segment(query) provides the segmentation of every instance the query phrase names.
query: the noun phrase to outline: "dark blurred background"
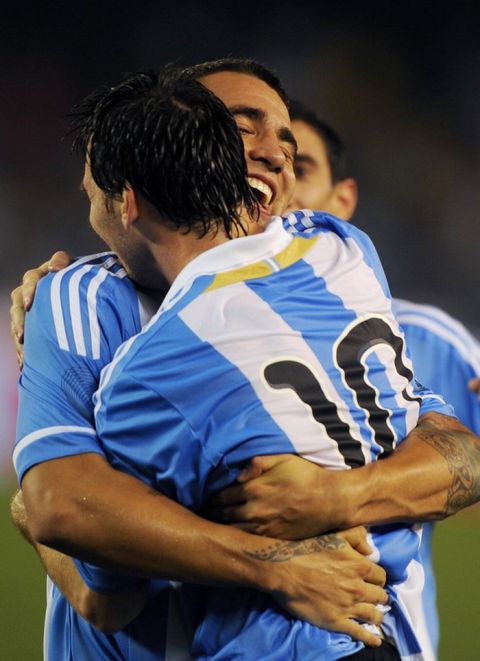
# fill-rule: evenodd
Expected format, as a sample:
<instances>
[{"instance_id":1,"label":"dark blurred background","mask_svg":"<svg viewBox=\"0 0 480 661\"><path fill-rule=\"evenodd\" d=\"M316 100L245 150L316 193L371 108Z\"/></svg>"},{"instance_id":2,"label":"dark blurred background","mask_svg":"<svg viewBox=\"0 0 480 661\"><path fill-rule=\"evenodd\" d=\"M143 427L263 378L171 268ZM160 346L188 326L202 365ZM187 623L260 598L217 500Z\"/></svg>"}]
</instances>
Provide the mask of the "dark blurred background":
<instances>
[{"instance_id":1,"label":"dark blurred background","mask_svg":"<svg viewBox=\"0 0 480 661\"><path fill-rule=\"evenodd\" d=\"M15 403L16 366L8 338L8 293L25 269L43 261L55 250L63 247L78 255L103 248L88 227L86 202L79 191L82 165L69 154L65 115L73 104L98 85L116 83L125 72L154 68L171 61L184 65L228 55L254 57L277 71L291 95L314 107L341 132L348 147L351 173L359 181L360 203L354 221L369 232L378 247L394 294L411 300L436 304L463 321L473 332L480 332L478 264L480 185L480 11L475 3L353 1L237 2L162 1L88 0L74 2L20 3L3 7L0 19L0 409L0 476L2 462L5 493L13 483L9 465ZM41 658L16 649L8 659Z\"/></svg>"},{"instance_id":2,"label":"dark blurred background","mask_svg":"<svg viewBox=\"0 0 480 661\"><path fill-rule=\"evenodd\" d=\"M99 84L114 84L125 72L158 66L169 61L187 64L230 54L252 56L277 70L290 93L317 108L346 138L352 172L360 182L360 204L355 221L372 235L380 252L396 295L439 304L475 328L480 326L476 255L480 232L477 216L480 199L480 13L473 3L451 3L442 8L438 2L268 2L203 2L184 0L169 2L84 1L63 3L21 3L1 11L0 216L1 230L0 281L10 288L24 268L40 261L61 246L80 254L99 247L86 222L87 207L78 190L81 168L62 138L67 126L64 117L73 104Z\"/></svg>"}]
</instances>

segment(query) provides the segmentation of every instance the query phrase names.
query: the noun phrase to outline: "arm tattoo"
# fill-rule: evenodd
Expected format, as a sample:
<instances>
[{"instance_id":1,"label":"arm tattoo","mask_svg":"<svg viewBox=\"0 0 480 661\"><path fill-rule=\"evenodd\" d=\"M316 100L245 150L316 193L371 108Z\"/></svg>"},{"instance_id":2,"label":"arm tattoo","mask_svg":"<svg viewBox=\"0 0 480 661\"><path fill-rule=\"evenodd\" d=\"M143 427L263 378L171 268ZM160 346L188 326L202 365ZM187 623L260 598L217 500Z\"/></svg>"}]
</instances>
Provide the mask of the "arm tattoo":
<instances>
[{"instance_id":1,"label":"arm tattoo","mask_svg":"<svg viewBox=\"0 0 480 661\"><path fill-rule=\"evenodd\" d=\"M347 546L347 542L342 538L333 533L315 537L307 540L278 542L278 543L248 554L256 559L268 562L285 562L296 556L314 554L326 550L334 550L341 549Z\"/></svg>"},{"instance_id":2,"label":"arm tattoo","mask_svg":"<svg viewBox=\"0 0 480 661\"><path fill-rule=\"evenodd\" d=\"M345 548L348 544L345 539L333 533L329 533L306 540L294 541L280 541L277 543L258 550L254 552L246 552L246 554L258 560L269 562L285 562L296 556L307 555L320 552L326 550L336 550ZM149 494L158 496L163 495L154 489L149 489Z\"/></svg>"},{"instance_id":3,"label":"arm tattoo","mask_svg":"<svg viewBox=\"0 0 480 661\"><path fill-rule=\"evenodd\" d=\"M475 442L475 435L470 432L456 430L446 431L429 422L425 422L416 429L423 440L443 456L446 461L452 480L448 491L444 514L447 517L480 500L480 445Z\"/></svg>"}]
</instances>

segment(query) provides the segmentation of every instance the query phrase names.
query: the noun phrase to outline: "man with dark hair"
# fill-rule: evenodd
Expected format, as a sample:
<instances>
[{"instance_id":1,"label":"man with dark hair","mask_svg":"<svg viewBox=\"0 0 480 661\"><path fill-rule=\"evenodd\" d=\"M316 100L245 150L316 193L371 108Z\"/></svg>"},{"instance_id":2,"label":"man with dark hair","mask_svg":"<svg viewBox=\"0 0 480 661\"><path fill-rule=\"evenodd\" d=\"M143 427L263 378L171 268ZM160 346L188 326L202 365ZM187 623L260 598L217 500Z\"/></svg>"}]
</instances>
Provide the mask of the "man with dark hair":
<instances>
[{"instance_id":1,"label":"man with dark hair","mask_svg":"<svg viewBox=\"0 0 480 661\"><path fill-rule=\"evenodd\" d=\"M468 381L480 373L480 348L477 341L462 324L438 308L393 298L393 308L405 336L413 362L415 375L421 382L440 394L452 405L460 420L476 433L480 433L480 405L477 397L467 389ZM331 125L296 100L290 103L291 125L299 148L295 160L296 186L290 209L309 208L322 209L350 222L357 204L357 184L349 175L345 147L341 138ZM435 585L431 553L431 539L433 524L424 525L421 548L425 574L425 586L422 595L427 624L434 648L438 648L439 629L435 601ZM238 515L242 521L256 521L257 528L273 534L268 520L277 521L281 513L271 508L260 516L256 509L262 506L262 480L268 479L266 475L249 485L255 489L257 501L237 514L235 509L229 509L229 517L234 520ZM306 507L302 507L300 492L305 480L289 484L283 482L274 488L275 470L268 475L269 498L271 505L281 508L287 504L285 493L295 491L298 495L299 520L305 520ZM304 502L313 503L310 489L303 494ZM248 496L243 491L237 495L243 502ZM295 476L295 471L290 469L289 475ZM312 534L314 527L310 527L308 532ZM277 527L275 534L282 534Z\"/></svg>"},{"instance_id":2,"label":"man with dark hair","mask_svg":"<svg viewBox=\"0 0 480 661\"><path fill-rule=\"evenodd\" d=\"M56 468L47 471L47 477L42 463L39 468L35 467L27 472L26 479L30 481L29 491L30 506L42 510L35 513L40 518L32 524L35 537L79 554L88 559L95 559L125 567L134 566L148 573L158 574L158 562L153 559L149 544L152 538L147 527L142 529L141 539L135 539L136 544L125 541L119 534L118 522L115 528L115 507L106 500L99 505L98 496L80 500L62 486L60 476L62 472L58 464L57 479L53 488L51 480ZM261 220L286 204L291 193L291 167L294 143L288 123L288 118L268 84L258 84L256 79L236 72L218 72L204 77L201 81L227 103L236 118L244 140L250 186L255 189L260 208ZM167 280L171 281L186 263L190 263L193 245L198 252L202 252L206 245L194 237L180 234L163 224L154 223L149 204L139 204L134 192L127 188L122 194L122 200L117 211L125 228L130 232L138 230L144 246L147 239L150 255L155 254L155 258ZM388 485L390 475L403 465L402 458L409 454L406 449L395 458L382 462L386 467L376 471L361 469L349 473L357 473L354 483L358 485L362 475L381 475ZM428 424L424 426L424 433L417 433L422 439L428 436L425 426L429 428L429 434L441 437L444 427L455 432L461 428L454 422L428 417ZM327 233L332 236L332 240L342 242L342 237L346 238L335 222L323 217L317 220L322 230L319 235ZM177 299L168 298L168 304L172 304L172 309L179 303L189 305L188 283L184 282L185 287L171 292L177 294ZM101 209L102 195L98 199L98 190L87 177L85 181L92 203L97 210ZM434 494L430 499L429 489L422 490L424 483L419 489L412 489L414 502L418 493L423 494L422 506L431 511ZM448 467L441 462L435 476L436 484L450 484L451 478L448 474ZM56 509L51 507L51 494L59 494L61 505L69 515L67 524L63 523L67 517L58 514ZM294 258L293 262L285 262L286 254L278 255L280 268L272 271L281 273L287 264L301 266L301 258ZM277 381L275 368L266 381L272 381L274 391L284 388ZM437 453L427 445L421 448L420 454L434 459ZM206 283L205 279L200 278L198 288L190 290L196 299L201 293ZM217 248L222 248L229 243L225 236L216 238L218 242ZM165 307L159 318L163 321L174 313ZM278 260L267 252L270 262L269 273ZM189 245L187 253L179 253L173 248ZM171 573L163 565L161 570L164 575L178 575L172 569ZM85 521L85 507L96 516ZM166 484L174 485L176 476L169 474ZM219 487L225 476L222 472L223 468L216 474L221 483L214 485ZM232 243L248 241L251 248L254 237L236 240ZM110 218L102 217L101 222L102 226L109 227ZM269 233L270 241L278 229L278 222ZM95 525L95 519L102 521L103 526L101 532ZM353 634L362 637L355 625L351 623ZM353 648L344 649L339 655L347 656ZM361 236L357 234L351 245L358 241L362 244ZM130 549L131 557L125 559L126 546ZM302 219L300 215L296 220L300 223L308 220L308 215ZM75 471L70 464L69 475L75 477ZM330 402L331 413L334 414L335 406ZM368 241L362 248L369 252ZM244 276L243 272L235 276L241 280ZM105 539L109 539L109 547L105 548ZM211 236L205 235L205 242L211 240ZM36 475L32 482L29 477L32 473ZM269 451L279 451L278 445ZM118 461L125 461L128 465L128 459L124 457ZM43 490L47 484L47 499ZM107 379L106 384L108 388L112 382ZM407 442L406 447L412 447L412 443ZM263 444L261 450L269 450ZM236 461L241 461L242 457L238 455ZM307 243L311 247L317 242L312 239L315 243ZM289 245L290 241L285 240L285 246ZM100 405L98 411L104 415ZM190 497L182 493L181 498ZM85 524L89 524L87 535ZM206 260L200 260L203 267ZM21 449L29 446L24 443ZM107 523L108 531L103 530ZM300 245L294 238L295 245ZM362 491L355 491L360 496ZM398 516L395 509L393 516ZM261 643L266 643L262 636ZM116 370L112 365L112 373ZM83 463L79 461L77 468ZM217 286L211 291L217 291ZM351 449L355 447L354 440ZM129 427L125 426L123 432Z\"/></svg>"},{"instance_id":3,"label":"man with dark hair","mask_svg":"<svg viewBox=\"0 0 480 661\"><path fill-rule=\"evenodd\" d=\"M299 147L295 161L296 188L289 207L293 210L300 208L319 209L327 211L340 218L348 220L354 212L357 201L357 185L354 179L349 176L345 149L342 139L334 129L324 120L297 101L291 103L290 111L292 125Z\"/></svg>"}]
</instances>

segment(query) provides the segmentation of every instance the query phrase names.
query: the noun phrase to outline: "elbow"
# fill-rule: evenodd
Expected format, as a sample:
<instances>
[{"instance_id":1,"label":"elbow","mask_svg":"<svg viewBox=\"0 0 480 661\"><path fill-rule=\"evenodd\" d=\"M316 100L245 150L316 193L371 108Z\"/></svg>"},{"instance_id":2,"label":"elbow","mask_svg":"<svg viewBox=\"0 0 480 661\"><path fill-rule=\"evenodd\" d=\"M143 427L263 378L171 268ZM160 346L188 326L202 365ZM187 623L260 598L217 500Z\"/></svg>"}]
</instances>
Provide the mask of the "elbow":
<instances>
[{"instance_id":1,"label":"elbow","mask_svg":"<svg viewBox=\"0 0 480 661\"><path fill-rule=\"evenodd\" d=\"M145 594L142 592L138 593L115 595L114 596L95 592L85 586L80 597L77 602L76 609L78 613L94 627L105 634L113 634L123 629L139 614L143 607L145 602Z\"/></svg>"},{"instance_id":2,"label":"elbow","mask_svg":"<svg viewBox=\"0 0 480 661\"><path fill-rule=\"evenodd\" d=\"M78 613L94 627L101 632L105 634L113 634L124 628L129 623L121 618L109 613L107 608L103 607L102 603L104 595L93 594L88 588L78 608Z\"/></svg>"},{"instance_id":3,"label":"elbow","mask_svg":"<svg viewBox=\"0 0 480 661\"><path fill-rule=\"evenodd\" d=\"M25 489L25 500L28 517L29 533L34 542L60 550L66 550L71 546L79 532L80 528L78 518L78 514L68 499L63 497L63 494L58 494L52 489L47 488L39 494L30 493Z\"/></svg>"}]
</instances>

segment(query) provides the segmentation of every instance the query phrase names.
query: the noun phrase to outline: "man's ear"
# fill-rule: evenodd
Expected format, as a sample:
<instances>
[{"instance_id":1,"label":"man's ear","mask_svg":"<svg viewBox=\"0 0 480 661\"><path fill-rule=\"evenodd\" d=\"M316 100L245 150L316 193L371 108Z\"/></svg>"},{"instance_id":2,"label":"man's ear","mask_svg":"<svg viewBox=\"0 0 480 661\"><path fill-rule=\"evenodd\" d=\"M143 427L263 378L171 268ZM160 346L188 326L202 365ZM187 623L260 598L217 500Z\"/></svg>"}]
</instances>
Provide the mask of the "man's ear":
<instances>
[{"instance_id":1,"label":"man's ear","mask_svg":"<svg viewBox=\"0 0 480 661\"><path fill-rule=\"evenodd\" d=\"M347 178L336 183L334 187L332 202L330 206L332 209L333 214L344 220L349 221L353 215L357 205L358 197L358 187L356 181L352 178Z\"/></svg>"},{"instance_id":2,"label":"man's ear","mask_svg":"<svg viewBox=\"0 0 480 661\"><path fill-rule=\"evenodd\" d=\"M139 206L137 197L134 191L129 186L122 191L121 214L121 219L125 230L129 231L132 227L134 223L139 217Z\"/></svg>"}]
</instances>

